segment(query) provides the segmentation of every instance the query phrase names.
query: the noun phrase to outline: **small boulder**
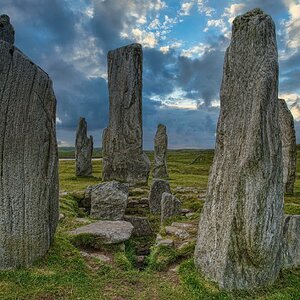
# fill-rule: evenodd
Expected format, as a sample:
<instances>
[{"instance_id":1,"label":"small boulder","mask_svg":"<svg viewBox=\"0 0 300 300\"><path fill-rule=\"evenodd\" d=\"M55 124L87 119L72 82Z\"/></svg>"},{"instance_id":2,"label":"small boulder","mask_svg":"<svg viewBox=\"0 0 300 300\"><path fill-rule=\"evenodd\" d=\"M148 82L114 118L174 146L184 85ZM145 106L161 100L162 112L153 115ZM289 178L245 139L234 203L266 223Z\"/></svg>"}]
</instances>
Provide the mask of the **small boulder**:
<instances>
[{"instance_id":1,"label":"small boulder","mask_svg":"<svg viewBox=\"0 0 300 300\"><path fill-rule=\"evenodd\" d=\"M128 200L128 190L129 188L127 184L120 183L116 181L112 181L93 186L88 188L86 195L90 195L91 203L91 209L90 213L91 217L97 219L110 220L114 220L114 221L123 219Z\"/></svg>"},{"instance_id":2,"label":"small boulder","mask_svg":"<svg viewBox=\"0 0 300 300\"><path fill-rule=\"evenodd\" d=\"M124 242L128 240L131 236L133 231L133 227L131 223L124 221L98 221L98 222L86 225L78 228L69 233L74 236L85 235L90 235L96 239L100 242L104 244L115 244Z\"/></svg>"},{"instance_id":3,"label":"small boulder","mask_svg":"<svg viewBox=\"0 0 300 300\"><path fill-rule=\"evenodd\" d=\"M189 237L190 236L188 232L186 230L177 228L177 227L170 226L166 226L165 228L166 234L173 235L174 235L182 239L185 239Z\"/></svg>"},{"instance_id":4,"label":"small boulder","mask_svg":"<svg viewBox=\"0 0 300 300\"><path fill-rule=\"evenodd\" d=\"M154 214L159 214L161 211L161 204L162 196L164 192L168 193L172 193L171 192L170 186L168 181L160 179L154 179L152 184L151 187L149 197L149 204L150 212Z\"/></svg>"},{"instance_id":5,"label":"small boulder","mask_svg":"<svg viewBox=\"0 0 300 300\"><path fill-rule=\"evenodd\" d=\"M286 215L285 218L283 233L283 268L295 268L300 267L300 215Z\"/></svg>"},{"instance_id":6,"label":"small boulder","mask_svg":"<svg viewBox=\"0 0 300 300\"><path fill-rule=\"evenodd\" d=\"M180 214L181 210L181 203L179 199L177 199L174 195L165 192L165 193L162 194L161 205L161 221L162 223L167 219L173 216Z\"/></svg>"},{"instance_id":7,"label":"small boulder","mask_svg":"<svg viewBox=\"0 0 300 300\"><path fill-rule=\"evenodd\" d=\"M125 216L124 219L125 221L130 222L133 226L134 227L133 232L133 236L137 236L139 237L144 236L148 236L153 235L153 230L151 226L147 217L129 216Z\"/></svg>"}]
</instances>

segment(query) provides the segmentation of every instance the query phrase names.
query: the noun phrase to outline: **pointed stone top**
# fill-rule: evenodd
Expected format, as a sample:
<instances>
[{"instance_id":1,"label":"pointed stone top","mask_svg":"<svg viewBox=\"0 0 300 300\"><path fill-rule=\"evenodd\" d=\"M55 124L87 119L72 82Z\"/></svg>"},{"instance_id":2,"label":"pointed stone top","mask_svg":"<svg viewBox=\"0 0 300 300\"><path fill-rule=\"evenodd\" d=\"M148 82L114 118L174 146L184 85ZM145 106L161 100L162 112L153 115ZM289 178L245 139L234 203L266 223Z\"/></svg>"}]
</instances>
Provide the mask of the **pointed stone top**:
<instances>
[{"instance_id":1,"label":"pointed stone top","mask_svg":"<svg viewBox=\"0 0 300 300\"><path fill-rule=\"evenodd\" d=\"M232 32L233 36L237 31L247 28L247 26L253 25L257 25L264 20L272 20L272 18L259 8L254 9L236 17L233 22L233 28Z\"/></svg>"},{"instance_id":2,"label":"pointed stone top","mask_svg":"<svg viewBox=\"0 0 300 300\"><path fill-rule=\"evenodd\" d=\"M14 34L15 36L15 32L13 27L10 23L10 19L8 15L3 14L3 15L0 16L0 40L2 40L11 44L14 44L15 39Z\"/></svg>"}]
</instances>

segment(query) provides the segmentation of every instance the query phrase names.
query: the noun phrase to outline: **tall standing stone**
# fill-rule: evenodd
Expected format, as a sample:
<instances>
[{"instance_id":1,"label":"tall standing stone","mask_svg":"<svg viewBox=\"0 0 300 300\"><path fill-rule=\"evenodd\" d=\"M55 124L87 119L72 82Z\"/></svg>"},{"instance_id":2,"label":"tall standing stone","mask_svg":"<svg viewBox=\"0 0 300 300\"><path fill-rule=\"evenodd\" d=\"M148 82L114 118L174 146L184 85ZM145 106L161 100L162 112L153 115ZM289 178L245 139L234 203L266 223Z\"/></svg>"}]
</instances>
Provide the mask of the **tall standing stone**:
<instances>
[{"instance_id":1,"label":"tall standing stone","mask_svg":"<svg viewBox=\"0 0 300 300\"><path fill-rule=\"evenodd\" d=\"M283 179L284 191L287 193L292 194L293 192L296 174L296 167L297 151L296 138L294 126L294 119L292 114L288 108L286 103L284 99L279 99L279 121L281 132L282 147L283 163Z\"/></svg>"},{"instance_id":2,"label":"tall standing stone","mask_svg":"<svg viewBox=\"0 0 300 300\"><path fill-rule=\"evenodd\" d=\"M13 27L10 23L10 19L9 16L5 15L1 15L0 18L0 40L6 41L7 42L11 44L14 44L15 38L15 32Z\"/></svg>"},{"instance_id":3,"label":"tall standing stone","mask_svg":"<svg viewBox=\"0 0 300 300\"><path fill-rule=\"evenodd\" d=\"M142 47L138 44L134 44L113 50L108 52L108 80L110 108L109 117L109 125L103 132L103 138L102 142L103 150L103 180L115 180L129 183L131 185L147 183L150 167L150 162L142 148L143 144L142 137Z\"/></svg>"},{"instance_id":4,"label":"tall standing stone","mask_svg":"<svg viewBox=\"0 0 300 300\"><path fill-rule=\"evenodd\" d=\"M166 126L162 124L159 124L157 130L154 141L154 161L153 178L168 178L167 165L167 156L168 138L166 130Z\"/></svg>"},{"instance_id":5,"label":"tall standing stone","mask_svg":"<svg viewBox=\"0 0 300 300\"><path fill-rule=\"evenodd\" d=\"M0 269L6 269L29 265L35 260L45 255L53 240L58 220L58 197L59 193L58 172L58 161L55 122L56 118L56 101L50 78L42 69L37 66L19 50L5 40L1 33L0 49L0 181Z\"/></svg>"},{"instance_id":6,"label":"tall standing stone","mask_svg":"<svg viewBox=\"0 0 300 300\"><path fill-rule=\"evenodd\" d=\"M249 289L270 284L277 278L281 265L281 249L283 218L282 151L278 115L278 62L275 29L273 19L258 8L234 19L233 25L232 40L226 52L223 73L223 78L220 97L221 107L217 130L217 137L214 161L210 173L206 201L199 225L198 239L195 251L195 265L207 277L218 283L220 287L227 289Z\"/></svg>"},{"instance_id":7,"label":"tall standing stone","mask_svg":"<svg viewBox=\"0 0 300 300\"><path fill-rule=\"evenodd\" d=\"M80 118L76 134L75 152L76 162L76 176L91 176L92 174L92 164L93 144L93 138L92 136L88 137L87 134L87 123L85 119L86 118Z\"/></svg>"}]
</instances>

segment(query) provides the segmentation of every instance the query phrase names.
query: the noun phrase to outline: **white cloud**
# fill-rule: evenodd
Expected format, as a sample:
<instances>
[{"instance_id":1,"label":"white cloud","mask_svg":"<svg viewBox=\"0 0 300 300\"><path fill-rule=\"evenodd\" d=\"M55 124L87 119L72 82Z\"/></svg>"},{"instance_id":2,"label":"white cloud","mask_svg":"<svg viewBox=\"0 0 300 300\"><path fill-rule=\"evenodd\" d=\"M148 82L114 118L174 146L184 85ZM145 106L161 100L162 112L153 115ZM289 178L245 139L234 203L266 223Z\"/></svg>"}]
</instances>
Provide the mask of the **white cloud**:
<instances>
[{"instance_id":1,"label":"white cloud","mask_svg":"<svg viewBox=\"0 0 300 300\"><path fill-rule=\"evenodd\" d=\"M56 117L56 124L62 124L62 120L58 117Z\"/></svg>"},{"instance_id":2,"label":"white cloud","mask_svg":"<svg viewBox=\"0 0 300 300\"><path fill-rule=\"evenodd\" d=\"M194 4L194 1L190 1L192 2L186 2L182 3L181 8L179 14L179 15L183 16L187 16L189 15L192 8Z\"/></svg>"},{"instance_id":3,"label":"white cloud","mask_svg":"<svg viewBox=\"0 0 300 300\"><path fill-rule=\"evenodd\" d=\"M169 52L172 49L176 49L180 47L181 47L182 43L183 42L179 41L176 40L171 43L171 44L163 46L162 46L158 49L165 54Z\"/></svg>"},{"instance_id":4,"label":"white cloud","mask_svg":"<svg viewBox=\"0 0 300 300\"><path fill-rule=\"evenodd\" d=\"M181 88L176 88L173 92L169 94L164 96L163 98L159 95L153 95L150 99L161 103L161 108L173 108L189 110L197 110L198 107L197 104L199 101L187 97L187 92L185 91Z\"/></svg>"},{"instance_id":5,"label":"white cloud","mask_svg":"<svg viewBox=\"0 0 300 300\"><path fill-rule=\"evenodd\" d=\"M185 57L192 58L198 58L202 56L204 54L214 50L214 49L211 45L202 43L200 43L197 45L187 49L183 49L180 55Z\"/></svg>"},{"instance_id":6,"label":"white cloud","mask_svg":"<svg viewBox=\"0 0 300 300\"><path fill-rule=\"evenodd\" d=\"M202 31L207 32L211 27L215 27L220 29L222 33L226 33L228 31L228 27L226 23L225 25L224 19L212 19L208 20L207 24L204 30Z\"/></svg>"},{"instance_id":7,"label":"white cloud","mask_svg":"<svg viewBox=\"0 0 300 300\"><path fill-rule=\"evenodd\" d=\"M279 97L285 100L294 117L294 118L296 121L300 121L300 94L294 93L289 93L291 94L285 93L287 94L280 94Z\"/></svg>"},{"instance_id":8,"label":"white cloud","mask_svg":"<svg viewBox=\"0 0 300 300\"><path fill-rule=\"evenodd\" d=\"M241 14L246 6L244 3L235 3L237 4L233 4L226 8L225 7L224 14L223 13L222 17L226 17L228 20L229 24L233 24L232 23L234 19L237 15Z\"/></svg>"},{"instance_id":9,"label":"white cloud","mask_svg":"<svg viewBox=\"0 0 300 300\"><path fill-rule=\"evenodd\" d=\"M199 13L204 14L207 16L212 16L212 15L215 11L215 9L207 5L208 1L206 0L197 0L198 9Z\"/></svg>"},{"instance_id":10,"label":"white cloud","mask_svg":"<svg viewBox=\"0 0 300 300\"><path fill-rule=\"evenodd\" d=\"M288 21L284 21L283 24L285 30L286 40L286 46L292 49L296 49L300 47L300 37L299 33L300 29L300 1L294 0L285 0L285 3L288 9L290 17Z\"/></svg>"},{"instance_id":11,"label":"white cloud","mask_svg":"<svg viewBox=\"0 0 300 300\"><path fill-rule=\"evenodd\" d=\"M140 28L135 28L133 29L132 30L132 36L135 40L137 42L143 45L144 47L153 48L157 45L158 42L153 32L148 32L144 30L138 29Z\"/></svg>"}]
</instances>

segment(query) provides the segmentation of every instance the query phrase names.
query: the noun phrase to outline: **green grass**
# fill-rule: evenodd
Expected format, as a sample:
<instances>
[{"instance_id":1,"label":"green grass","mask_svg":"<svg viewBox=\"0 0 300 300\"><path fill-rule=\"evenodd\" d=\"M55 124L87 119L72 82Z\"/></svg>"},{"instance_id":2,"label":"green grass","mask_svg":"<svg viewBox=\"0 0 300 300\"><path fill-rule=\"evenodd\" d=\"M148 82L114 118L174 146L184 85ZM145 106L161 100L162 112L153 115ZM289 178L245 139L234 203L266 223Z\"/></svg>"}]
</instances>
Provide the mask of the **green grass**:
<instances>
[{"instance_id":1,"label":"green grass","mask_svg":"<svg viewBox=\"0 0 300 300\"><path fill-rule=\"evenodd\" d=\"M94 243L85 236L75 242L65 233L81 225L79 217L84 217L89 220L86 214L78 205L87 186L101 182L102 162L99 160L93 161L93 177L79 178L75 176L75 162L63 160L60 164L60 190L71 192L67 195L62 195L60 199L60 211L66 216L59 224L54 244L45 258L35 263L33 267L0 272L0 300L51 300L62 299L71 300L80 299L84 300L119 299L159 299L163 300L224 299L300 299L300 269L281 272L280 277L273 286L263 289L249 292L229 293L219 290L217 286L205 279L195 269L192 258L195 243L189 244L181 250L170 249L162 247L154 248L148 259L148 265L142 272L135 267L136 249L142 245L150 246L154 243L155 237L143 238L134 238L125 244L125 251L113 247L104 249L113 256L113 264L106 264L96 259L86 259L80 255L77 243L86 245ZM171 188L183 203L183 207L196 212L193 222L197 222L204 202L203 196L207 183L209 169L213 158L213 151L207 150L177 150L168 152L168 162ZM293 214L300 214L300 148L298 154L297 177L294 195L285 195L285 212ZM143 197L148 195L149 187L130 190L130 197ZM153 227L158 231L159 227L158 217L152 216L142 210L138 213L148 216ZM60 157L74 157L73 149L60 149ZM177 265L181 265L178 273L169 269ZM178 217L173 220L184 221L183 217ZM153 153L148 152L149 157L153 161ZM99 152L96 156L101 157Z\"/></svg>"}]
</instances>

